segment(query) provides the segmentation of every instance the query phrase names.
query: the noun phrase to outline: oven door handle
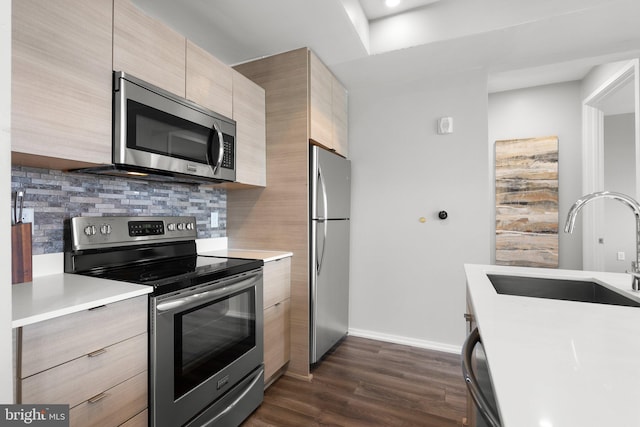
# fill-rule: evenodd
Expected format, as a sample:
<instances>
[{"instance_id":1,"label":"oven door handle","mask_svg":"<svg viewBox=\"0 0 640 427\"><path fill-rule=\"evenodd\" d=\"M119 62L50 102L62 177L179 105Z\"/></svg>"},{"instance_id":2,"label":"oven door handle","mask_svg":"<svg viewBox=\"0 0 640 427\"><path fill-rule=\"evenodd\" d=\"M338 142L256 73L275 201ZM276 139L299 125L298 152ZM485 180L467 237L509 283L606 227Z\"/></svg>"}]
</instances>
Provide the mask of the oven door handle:
<instances>
[{"instance_id":1,"label":"oven door handle","mask_svg":"<svg viewBox=\"0 0 640 427\"><path fill-rule=\"evenodd\" d=\"M180 298L159 303L156 307L156 310L160 312L165 312L196 303L200 303L204 301L214 300L222 296L227 295L255 286L255 280L258 275L252 275L251 277L225 286L224 287L213 290L198 292L191 295Z\"/></svg>"}]
</instances>

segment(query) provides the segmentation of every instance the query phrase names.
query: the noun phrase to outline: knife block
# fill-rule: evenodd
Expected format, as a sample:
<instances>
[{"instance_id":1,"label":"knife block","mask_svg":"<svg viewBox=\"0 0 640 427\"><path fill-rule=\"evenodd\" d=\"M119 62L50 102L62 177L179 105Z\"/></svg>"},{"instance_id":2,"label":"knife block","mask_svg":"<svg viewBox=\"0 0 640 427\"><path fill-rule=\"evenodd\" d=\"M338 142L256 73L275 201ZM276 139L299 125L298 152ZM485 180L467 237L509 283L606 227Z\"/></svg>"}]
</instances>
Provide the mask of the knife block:
<instances>
[{"instance_id":1,"label":"knife block","mask_svg":"<svg viewBox=\"0 0 640 427\"><path fill-rule=\"evenodd\" d=\"M12 248L12 284L27 282L32 281L32 223L19 223L12 226L11 230Z\"/></svg>"}]
</instances>

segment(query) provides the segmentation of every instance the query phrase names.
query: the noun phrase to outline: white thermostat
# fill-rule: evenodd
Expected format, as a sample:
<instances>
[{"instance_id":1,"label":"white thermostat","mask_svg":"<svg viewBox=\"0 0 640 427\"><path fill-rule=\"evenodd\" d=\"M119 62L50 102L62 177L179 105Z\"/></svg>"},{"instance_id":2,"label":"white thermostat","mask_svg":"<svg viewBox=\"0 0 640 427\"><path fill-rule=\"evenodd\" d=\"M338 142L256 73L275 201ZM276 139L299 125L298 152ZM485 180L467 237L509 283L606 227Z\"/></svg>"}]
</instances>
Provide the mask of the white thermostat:
<instances>
[{"instance_id":1,"label":"white thermostat","mask_svg":"<svg viewBox=\"0 0 640 427\"><path fill-rule=\"evenodd\" d=\"M438 134L449 134L453 133L453 118L451 117L442 117L438 119L437 124L437 130Z\"/></svg>"}]
</instances>

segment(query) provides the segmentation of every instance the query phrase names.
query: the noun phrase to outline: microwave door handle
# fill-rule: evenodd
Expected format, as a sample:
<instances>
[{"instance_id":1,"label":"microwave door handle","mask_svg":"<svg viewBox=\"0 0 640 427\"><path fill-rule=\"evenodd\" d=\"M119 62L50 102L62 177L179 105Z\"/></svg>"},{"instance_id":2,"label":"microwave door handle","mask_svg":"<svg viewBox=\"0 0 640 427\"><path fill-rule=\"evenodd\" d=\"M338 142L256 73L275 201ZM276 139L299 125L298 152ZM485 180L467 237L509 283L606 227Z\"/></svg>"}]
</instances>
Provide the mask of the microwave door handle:
<instances>
[{"instance_id":1,"label":"microwave door handle","mask_svg":"<svg viewBox=\"0 0 640 427\"><path fill-rule=\"evenodd\" d=\"M214 121L213 126L213 130L217 133L219 142L218 158L213 168L213 173L215 174L221 165L224 153L224 144L223 135L220 129L216 123Z\"/></svg>"}]
</instances>

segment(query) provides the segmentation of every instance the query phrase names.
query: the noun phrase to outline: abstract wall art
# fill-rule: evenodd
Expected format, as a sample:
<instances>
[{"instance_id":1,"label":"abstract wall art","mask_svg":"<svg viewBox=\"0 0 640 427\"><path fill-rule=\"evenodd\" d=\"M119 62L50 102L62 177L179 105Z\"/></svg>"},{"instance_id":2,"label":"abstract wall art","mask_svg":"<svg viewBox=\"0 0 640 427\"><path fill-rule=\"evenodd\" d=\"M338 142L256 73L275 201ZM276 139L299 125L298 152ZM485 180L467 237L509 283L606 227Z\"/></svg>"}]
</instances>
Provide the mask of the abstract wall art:
<instances>
[{"instance_id":1,"label":"abstract wall art","mask_svg":"<svg viewBox=\"0 0 640 427\"><path fill-rule=\"evenodd\" d=\"M496 141L495 146L496 212L496 264L503 265L558 268L558 136L545 137Z\"/></svg>"}]
</instances>

